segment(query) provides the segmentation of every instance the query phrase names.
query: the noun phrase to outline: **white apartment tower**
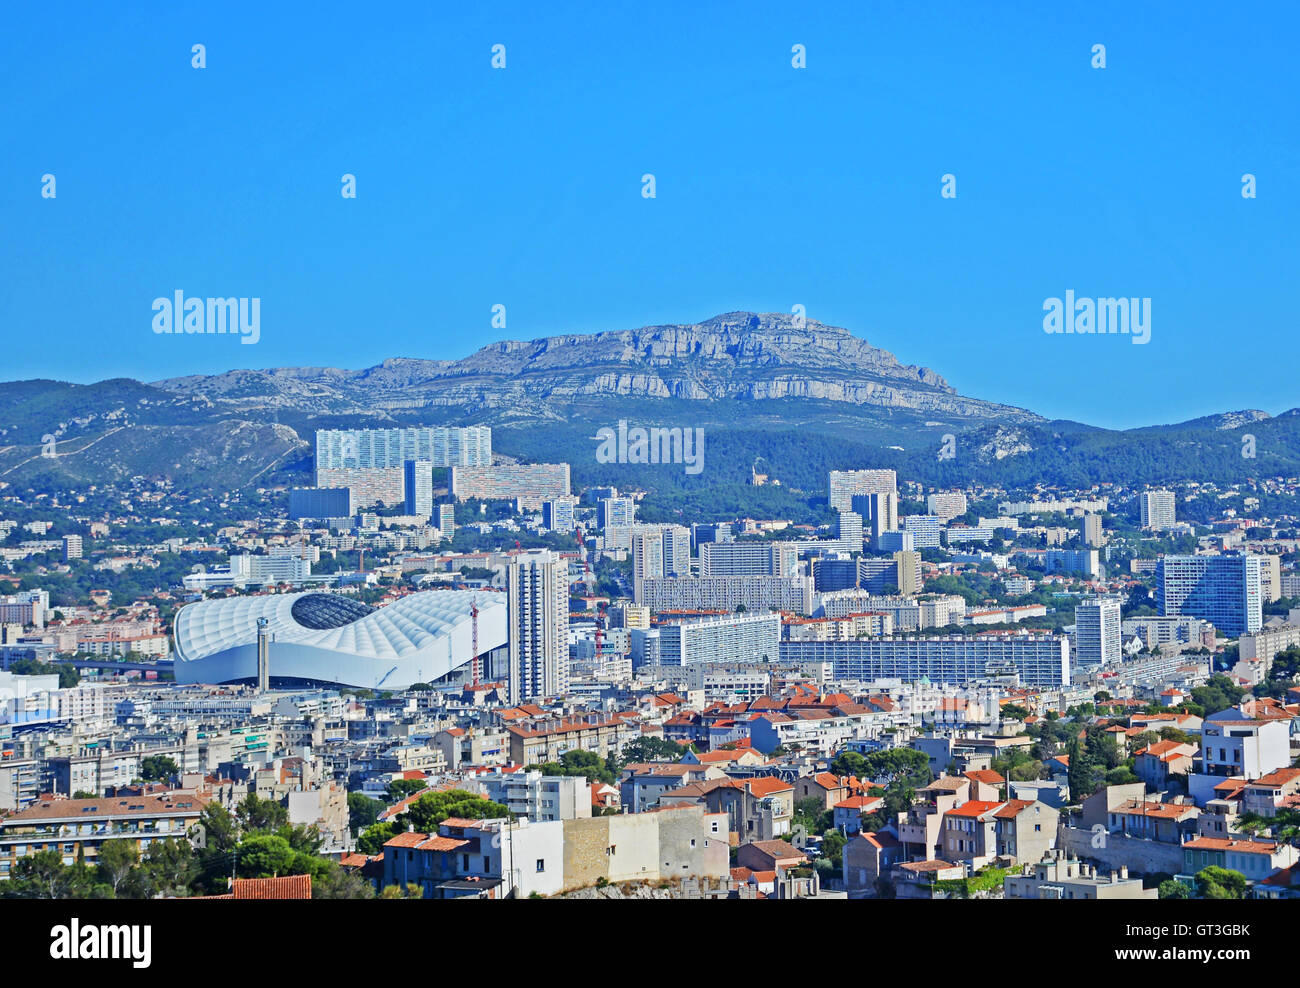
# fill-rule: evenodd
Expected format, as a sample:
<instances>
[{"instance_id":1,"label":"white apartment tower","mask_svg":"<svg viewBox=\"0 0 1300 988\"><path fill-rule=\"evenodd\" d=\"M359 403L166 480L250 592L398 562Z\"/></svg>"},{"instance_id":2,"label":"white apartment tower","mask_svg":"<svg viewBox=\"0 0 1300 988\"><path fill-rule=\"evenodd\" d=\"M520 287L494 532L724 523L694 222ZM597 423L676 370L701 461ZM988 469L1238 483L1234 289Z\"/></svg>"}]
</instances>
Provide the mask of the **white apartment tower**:
<instances>
[{"instance_id":1,"label":"white apartment tower","mask_svg":"<svg viewBox=\"0 0 1300 988\"><path fill-rule=\"evenodd\" d=\"M568 688L568 631L569 593L566 561L548 550L535 550L513 557L508 568L508 646L509 664L507 687L509 702L515 704L537 698L561 694Z\"/></svg>"},{"instance_id":2,"label":"white apartment tower","mask_svg":"<svg viewBox=\"0 0 1300 988\"><path fill-rule=\"evenodd\" d=\"M1164 490L1144 491L1140 496L1140 521L1143 528L1159 530L1171 529L1175 523L1175 496L1172 491Z\"/></svg>"},{"instance_id":3,"label":"white apartment tower","mask_svg":"<svg viewBox=\"0 0 1300 988\"><path fill-rule=\"evenodd\" d=\"M1080 602L1076 609L1075 655L1076 665L1101 665L1119 662L1122 658L1121 645L1121 604L1116 598L1090 598Z\"/></svg>"}]
</instances>

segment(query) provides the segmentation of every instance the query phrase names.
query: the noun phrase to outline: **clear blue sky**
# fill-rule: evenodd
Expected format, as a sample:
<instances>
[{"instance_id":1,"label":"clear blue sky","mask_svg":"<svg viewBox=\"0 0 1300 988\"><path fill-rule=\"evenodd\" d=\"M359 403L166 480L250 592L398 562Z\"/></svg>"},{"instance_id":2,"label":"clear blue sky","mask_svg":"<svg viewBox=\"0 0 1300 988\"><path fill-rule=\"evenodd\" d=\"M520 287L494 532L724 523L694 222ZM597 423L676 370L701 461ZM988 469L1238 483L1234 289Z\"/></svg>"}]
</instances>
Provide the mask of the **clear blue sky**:
<instances>
[{"instance_id":1,"label":"clear blue sky","mask_svg":"<svg viewBox=\"0 0 1300 988\"><path fill-rule=\"evenodd\" d=\"M790 311L792 304L943 375L963 393L1102 425L1131 427L1256 406L1274 414L1300 403L1296 306L1300 112L1295 69L1298 5L1055 3L511 4L315 4L291 15L266 4L44 4L6 10L0 41L0 318L5 340L0 378L143 378L281 365L368 366L390 356L458 358L490 340L695 321L728 310ZM1152 297L1152 341L1044 335L1042 302L1071 288L1079 295ZM179 289L192 296L258 296L262 301L261 340L153 335L151 301ZM357 175L358 199L339 196L342 173ZM507 45L507 69L489 67L492 44ZM1244 172L1258 176L1258 199L1240 197ZM939 197L942 174L957 175L957 199ZM190 68L192 44L207 45L207 69ZM507 305L507 329L490 328L492 304ZM56 175L57 199L40 198L42 174ZM807 46L807 69L790 67L792 44ZM657 176L657 199L639 195L644 172ZM1094 43L1106 44L1107 68L1089 66Z\"/></svg>"}]
</instances>

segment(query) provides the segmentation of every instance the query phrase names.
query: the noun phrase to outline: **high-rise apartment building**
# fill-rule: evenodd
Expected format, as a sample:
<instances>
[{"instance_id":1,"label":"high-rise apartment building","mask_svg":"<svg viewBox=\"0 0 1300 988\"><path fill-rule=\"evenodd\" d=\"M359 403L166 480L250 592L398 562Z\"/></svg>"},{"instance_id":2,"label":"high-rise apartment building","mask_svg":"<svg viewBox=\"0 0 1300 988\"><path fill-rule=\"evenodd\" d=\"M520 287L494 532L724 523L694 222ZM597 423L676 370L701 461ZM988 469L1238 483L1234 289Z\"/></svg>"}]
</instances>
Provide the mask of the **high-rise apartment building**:
<instances>
[{"instance_id":1,"label":"high-rise apartment building","mask_svg":"<svg viewBox=\"0 0 1300 988\"><path fill-rule=\"evenodd\" d=\"M432 472L434 468L432 462L427 460L407 460L404 466L405 513L409 515L427 518L432 517L434 504Z\"/></svg>"},{"instance_id":2,"label":"high-rise apartment building","mask_svg":"<svg viewBox=\"0 0 1300 988\"><path fill-rule=\"evenodd\" d=\"M1227 555L1166 555L1159 561L1156 573L1157 602L1161 614L1167 616L1193 616L1212 623L1227 637L1257 632L1262 626L1262 577L1260 557L1241 554Z\"/></svg>"},{"instance_id":3,"label":"high-rise apartment building","mask_svg":"<svg viewBox=\"0 0 1300 988\"><path fill-rule=\"evenodd\" d=\"M724 543L705 543L700 546L700 576L707 577L748 576L790 576L796 571L798 560L798 547L789 542L736 541Z\"/></svg>"},{"instance_id":4,"label":"high-rise apartment building","mask_svg":"<svg viewBox=\"0 0 1300 988\"><path fill-rule=\"evenodd\" d=\"M864 521L864 531L868 533L874 546L882 533L897 530L900 522L898 509L899 501L896 493L888 492L878 492L867 494L856 494L849 498L852 510L861 515Z\"/></svg>"},{"instance_id":5,"label":"high-rise apartment building","mask_svg":"<svg viewBox=\"0 0 1300 988\"><path fill-rule=\"evenodd\" d=\"M648 578L659 578L664 576L664 549L662 536L657 533L637 533L632 538L633 588L634 600L640 602L643 598L643 581Z\"/></svg>"},{"instance_id":6,"label":"high-rise apartment building","mask_svg":"<svg viewBox=\"0 0 1300 988\"><path fill-rule=\"evenodd\" d=\"M1142 492L1139 498L1140 508L1140 521L1143 528L1158 530L1166 530L1172 528L1176 523L1175 496L1172 491L1164 490Z\"/></svg>"},{"instance_id":7,"label":"high-rise apartment building","mask_svg":"<svg viewBox=\"0 0 1300 988\"><path fill-rule=\"evenodd\" d=\"M944 529L943 519L933 514L913 515L904 516L902 520L903 530L913 533L914 545L917 549L926 548L939 548L941 544L941 536Z\"/></svg>"},{"instance_id":8,"label":"high-rise apartment building","mask_svg":"<svg viewBox=\"0 0 1300 988\"><path fill-rule=\"evenodd\" d=\"M862 552L864 547L863 535L864 533L862 516L852 511L841 511L837 513L836 530L836 537L843 551L858 553Z\"/></svg>"},{"instance_id":9,"label":"high-rise apartment building","mask_svg":"<svg viewBox=\"0 0 1300 988\"><path fill-rule=\"evenodd\" d=\"M937 516L943 522L965 514L968 509L968 502L965 492L937 492L927 495L927 510L929 514Z\"/></svg>"},{"instance_id":10,"label":"high-rise apartment building","mask_svg":"<svg viewBox=\"0 0 1300 988\"><path fill-rule=\"evenodd\" d=\"M69 534L63 536L62 540L63 544L63 560L66 561L83 558L83 543L81 535Z\"/></svg>"},{"instance_id":11,"label":"high-rise apartment building","mask_svg":"<svg viewBox=\"0 0 1300 988\"><path fill-rule=\"evenodd\" d=\"M405 463L409 460L426 460L435 468L458 466L489 466L491 462L491 429L486 427L410 427L389 429L317 430L315 444L315 487L352 487L356 503L367 506L376 503L395 504L405 499Z\"/></svg>"},{"instance_id":12,"label":"high-rise apartment building","mask_svg":"<svg viewBox=\"0 0 1300 988\"><path fill-rule=\"evenodd\" d=\"M928 638L891 636L843 641L782 641L781 663L831 663L835 681L868 683L881 679L898 679L913 683L927 677L934 684L960 685L998 677L1015 677L1021 685L1051 688L1070 684L1069 641L1061 635L978 635Z\"/></svg>"},{"instance_id":13,"label":"high-rise apartment building","mask_svg":"<svg viewBox=\"0 0 1300 988\"><path fill-rule=\"evenodd\" d=\"M575 518L574 513L575 503L573 498L557 498L545 500L542 505L542 526L549 531L571 533L575 527Z\"/></svg>"},{"instance_id":14,"label":"high-rise apartment building","mask_svg":"<svg viewBox=\"0 0 1300 988\"><path fill-rule=\"evenodd\" d=\"M1103 531L1102 518L1099 514L1088 513L1081 518L1081 535L1084 546L1099 548L1103 542Z\"/></svg>"},{"instance_id":15,"label":"high-rise apartment building","mask_svg":"<svg viewBox=\"0 0 1300 988\"><path fill-rule=\"evenodd\" d=\"M546 549L523 553L512 557L507 574L509 616L507 694L511 704L564 693L568 684L568 633L569 593L566 561Z\"/></svg>"},{"instance_id":16,"label":"high-rise apartment building","mask_svg":"<svg viewBox=\"0 0 1300 988\"><path fill-rule=\"evenodd\" d=\"M1112 598L1090 598L1082 600L1075 608L1075 656L1077 665L1096 665L1117 664L1122 658L1122 625L1120 600Z\"/></svg>"},{"instance_id":17,"label":"high-rise apartment building","mask_svg":"<svg viewBox=\"0 0 1300 988\"><path fill-rule=\"evenodd\" d=\"M539 509L546 500L570 496L570 467L568 463L552 464L539 463L535 464L504 464L493 466L454 466L451 471L451 494L459 500L473 499L490 500L516 500L524 509Z\"/></svg>"},{"instance_id":18,"label":"high-rise apartment building","mask_svg":"<svg viewBox=\"0 0 1300 988\"><path fill-rule=\"evenodd\" d=\"M632 497L617 497L601 498L597 505L597 527L603 529L613 526L629 526L635 523L636 502Z\"/></svg>"},{"instance_id":19,"label":"high-rise apartment building","mask_svg":"<svg viewBox=\"0 0 1300 988\"><path fill-rule=\"evenodd\" d=\"M1275 602L1283 596L1282 589L1282 575L1279 555L1262 554L1258 556L1260 561L1263 597L1263 601L1267 603Z\"/></svg>"},{"instance_id":20,"label":"high-rise apartment building","mask_svg":"<svg viewBox=\"0 0 1300 988\"><path fill-rule=\"evenodd\" d=\"M454 537L455 529L455 503L443 503L438 506L438 526L439 532L443 539L450 541Z\"/></svg>"},{"instance_id":21,"label":"high-rise apartment building","mask_svg":"<svg viewBox=\"0 0 1300 988\"><path fill-rule=\"evenodd\" d=\"M920 592L923 586L920 554L915 551L897 551L893 555L896 571L898 591L901 595L909 596Z\"/></svg>"},{"instance_id":22,"label":"high-rise apartment building","mask_svg":"<svg viewBox=\"0 0 1300 988\"><path fill-rule=\"evenodd\" d=\"M863 469L865 470L831 471L829 475L829 505L832 510L854 510L852 499L855 495L867 495L876 493L897 495L896 471L888 469Z\"/></svg>"}]
</instances>

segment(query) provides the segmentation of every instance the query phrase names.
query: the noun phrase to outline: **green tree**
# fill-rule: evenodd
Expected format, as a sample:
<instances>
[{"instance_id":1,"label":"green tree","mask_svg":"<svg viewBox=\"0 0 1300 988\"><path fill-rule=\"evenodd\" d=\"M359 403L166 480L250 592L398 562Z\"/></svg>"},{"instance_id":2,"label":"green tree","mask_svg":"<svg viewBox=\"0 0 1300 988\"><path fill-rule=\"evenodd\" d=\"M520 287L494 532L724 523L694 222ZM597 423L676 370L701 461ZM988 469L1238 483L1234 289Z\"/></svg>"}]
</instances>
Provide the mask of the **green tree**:
<instances>
[{"instance_id":1,"label":"green tree","mask_svg":"<svg viewBox=\"0 0 1300 988\"><path fill-rule=\"evenodd\" d=\"M239 877L274 877L290 874L301 873L294 868L299 856L284 838L274 834L255 833L240 842L238 846L237 868Z\"/></svg>"},{"instance_id":2,"label":"green tree","mask_svg":"<svg viewBox=\"0 0 1300 988\"><path fill-rule=\"evenodd\" d=\"M400 779L390 782L387 792L390 805L399 802L428 788L428 782L422 779Z\"/></svg>"},{"instance_id":3,"label":"green tree","mask_svg":"<svg viewBox=\"0 0 1300 988\"><path fill-rule=\"evenodd\" d=\"M313 875L312 888L312 897L322 899L375 899L375 892L371 883L357 874L330 862L330 866L318 876Z\"/></svg>"},{"instance_id":4,"label":"green tree","mask_svg":"<svg viewBox=\"0 0 1300 988\"><path fill-rule=\"evenodd\" d=\"M432 792L419 797L400 818L403 824L409 824L419 833L436 833L439 824L450 817L471 819L507 818L511 816L509 809L505 806L461 790L451 790L443 792Z\"/></svg>"},{"instance_id":5,"label":"green tree","mask_svg":"<svg viewBox=\"0 0 1300 988\"><path fill-rule=\"evenodd\" d=\"M376 823L365 830L358 836L356 844L358 852L373 856L382 853L384 844L399 833L396 824L392 821L385 821Z\"/></svg>"},{"instance_id":6,"label":"green tree","mask_svg":"<svg viewBox=\"0 0 1300 988\"><path fill-rule=\"evenodd\" d=\"M1201 899L1244 899L1247 888L1247 882L1244 875L1235 871L1214 866L1209 866L1196 873L1195 879Z\"/></svg>"},{"instance_id":7,"label":"green tree","mask_svg":"<svg viewBox=\"0 0 1300 988\"><path fill-rule=\"evenodd\" d=\"M375 823L379 813L383 808L382 803L359 792L350 792L347 797L349 816L349 827L354 833L359 832Z\"/></svg>"},{"instance_id":8,"label":"green tree","mask_svg":"<svg viewBox=\"0 0 1300 988\"><path fill-rule=\"evenodd\" d=\"M103 842L100 847L97 860L98 875L101 881L111 887L116 897L141 862L137 843L129 839L111 839Z\"/></svg>"},{"instance_id":9,"label":"green tree","mask_svg":"<svg viewBox=\"0 0 1300 988\"><path fill-rule=\"evenodd\" d=\"M174 760L167 756L153 755L141 759L141 778L148 782L167 781L175 778L179 773L179 768Z\"/></svg>"},{"instance_id":10,"label":"green tree","mask_svg":"<svg viewBox=\"0 0 1300 988\"><path fill-rule=\"evenodd\" d=\"M191 884L198 875L199 865L193 849L188 841L174 838L152 842L145 853L142 866L147 887L155 894L189 894Z\"/></svg>"},{"instance_id":11,"label":"green tree","mask_svg":"<svg viewBox=\"0 0 1300 988\"><path fill-rule=\"evenodd\" d=\"M236 812L243 833L274 832L287 823L288 817L287 809L277 801L269 798L261 798L251 791L237 807Z\"/></svg>"}]
</instances>

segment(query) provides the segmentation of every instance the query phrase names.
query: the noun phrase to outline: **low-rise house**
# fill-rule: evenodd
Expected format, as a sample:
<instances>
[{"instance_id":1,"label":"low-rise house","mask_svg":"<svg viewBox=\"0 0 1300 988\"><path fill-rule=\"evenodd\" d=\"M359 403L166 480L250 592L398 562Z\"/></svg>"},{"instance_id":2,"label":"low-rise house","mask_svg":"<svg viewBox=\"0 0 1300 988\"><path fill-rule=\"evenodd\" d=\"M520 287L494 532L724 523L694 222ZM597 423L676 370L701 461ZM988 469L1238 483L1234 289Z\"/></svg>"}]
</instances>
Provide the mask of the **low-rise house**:
<instances>
[{"instance_id":1,"label":"low-rise house","mask_svg":"<svg viewBox=\"0 0 1300 988\"><path fill-rule=\"evenodd\" d=\"M1192 876L1205 867L1214 866L1240 872L1249 882L1261 882L1281 871L1295 865L1300 854L1294 846L1273 841L1230 838L1197 837L1183 844L1185 876Z\"/></svg>"},{"instance_id":2,"label":"low-rise house","mask_svg":"<svg viewBox=\"0 0 1300 988\"><path fill-rule=\"evenodd\" d=\"M666 793L679 789L687 784L725 778L725 773L717 766L688 763L635 763L625 766L619 788L621 802L631 813L639 813L658 806L661 797Z\"/></svg>"},{"instance_id":3,"label":"low-rise house","mask_svg":"<svg viewBox=\"0 0 1300 988\"><path fill-rule=\"evenodd\" d=\"M903 846L892 833L884 830L874 833L861 833L850 839L844 846L842 852L843 872L846 890L850 898L875 897L879 892L878 881L890 874L894 866L903 860Z\"/></svg>"},{"instance_id":4,"label":"low-rise house","mask_svg":"<svg viewBox=\"0 0 1300 988\"><path fill-rule=\"evenodd\" d=\"M1185 838L1195 834L1200 810L1193 804L1150 801L1143 799L1127 800L1111 809L1108 815L1107 830L1112 833L1167 843L1178 844Z\"/></svg>"},{"instance_id":5,"label":"low-rise house","mask_svg":"<svg viewBox=\"0 0 1300 988\"><path fill-rule=\"evenodd\" d=\"M898 838L905 846L906 857L910 860L925 860L937 857L941 845L942 817L946 812L963 804L969 799L971 780L955 776L943 776L917 791L917 800L898 821Z\"/></svg>"},{"instance_id":6,"label":"low-rise house","mask_svg":"<svg viewBox=\"0 0 1300 988\"><path fill-rule=\"evenodd\" d=\"M860 792L864 785L853 776L838 776L829 772L820 772L797 779L794 785L794 797L796 802L815 797L821 802L823 809L830 809L843 800Z\"/></svg>"},{"instance_id":7,"label":"low-rise house","mask_svg":"<svg viewBox=\"0 0 1300 988\"><path fill-rule=\"evenodd\" d=\"M832 809L832 825L846 836L860 832L862 828L862 818L882 810L885 806L883 797L858 795L839 801Z\"/></svg>"},{"instance_id":8,"label":"low-rise house","mask_svg":"<svg viewBox=\"0 0 1300 988\"><path fill-rule=\"evenodd\" d=\"M941 860L932 859L923 861L898 863L890 873L890 881L893 886L895 897L901 899L930 899L935 897L935 884L940 881L961 880L967 876L966 864L954 863Z\"/></svg>"},{"instance_id":9,"label":"low-rise house","mask_svg":"<svg viewBox=\"0 0 1300 988\"><path fill-rule=\"evenodd\" d=\"M774 776L759 776L743 779L714 779L690 784L660 796L660 805L666 807L684 804L703 805L710 813L727 813L729 829L737 844L761 840L773 840L790 834L793 817L793 785Z\"/></svg>"},{"instance_id":10,"label":"low-rise house","mask_svg":"<svg viewBox=\"0 0 1300 988\"><path fill-rule=\"evenodd\" d=\"M1019 800L1000 802L971 800L943 814L942 848L944 860L968 863L974 872L998 860L1006 859L1014 863L1039 860L1054 847L1059 816L1058 811L1041 803Z\"/></svg>"},{"instance_id":11,"label":"low-rise house","mask_svg":"<svg viewBox=\"0 0 1300 988\"><path fill-rule=\"evenodd\" d=\"M764 840L740 845L737 851L736 862L738 866L749 868L757 872L774 871L785 868L805 867L810 863L804 853L785 841L779 840Z\"/></svg>"},{"instance_id":12,"label":"low-rise house","mask_svg":"<svg viewBox=\"0 0 1300 988\"><path fill-rule=\"evenodd\" d=\"M1104 876L1093 866L1057 851L1036 863L1024 865L1019 874L1008 874L1004 880L1004 896L1009 899L1159 899L1159 888L1144 889L1141 879L1130 879L1127 867L1122 867Z\"/></svg>"},{"instance_id":13,"label":"low-rise house","mask_svg":"<svg viewBox=\"0 0 1300 988\"><path fill-rule=\"evenodd\" d=\"M1170 741L1161 741L1150 744L1137 752L1134 759L1134 773L1149 787L1162 791L1169 785L1170 777L1176 775L1185 776L1193 769L1198 751L1195 745Z\"/></svg>"},{"instance_id":14,"label":"low-rise house","mask_svg":"<svg viewBox=\"0 0 1300 988\"><path fill-rule=\"evenodd\" d=\"M1246 784L1243 791L1241 808L1242 812L1254 813L1261 816L1270 817L1276 814L1277 810L1286 806L1295 806L1300 799L1300 768L1288 768L1276 770Z\"/></svg>"}]
</instances>

